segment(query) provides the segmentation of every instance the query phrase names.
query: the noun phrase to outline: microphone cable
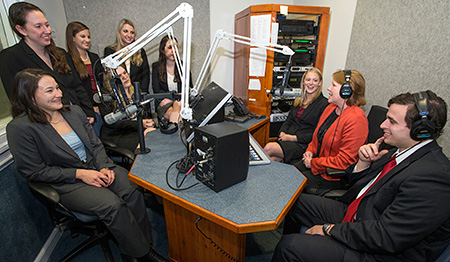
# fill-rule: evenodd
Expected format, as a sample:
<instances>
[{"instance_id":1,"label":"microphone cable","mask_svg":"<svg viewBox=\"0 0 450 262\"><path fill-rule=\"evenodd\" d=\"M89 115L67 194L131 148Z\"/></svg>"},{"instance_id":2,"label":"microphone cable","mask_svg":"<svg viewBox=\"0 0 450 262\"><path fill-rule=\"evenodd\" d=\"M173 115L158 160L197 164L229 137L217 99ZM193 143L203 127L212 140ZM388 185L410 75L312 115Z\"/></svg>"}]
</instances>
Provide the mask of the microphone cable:
<instances>
[{"instance_id":1,"label":"microphone cable","mask_svg":"<svg viewBox=\"0 0 450 262\"><path fill-rule=\"evenodd\" d=\"M195 164L192 164L192 165L186 173L181 181L181 183L178 183L180 174L184 174L184 172L181 172L180 169L177 171L176 180L176 187L172 186L169 181L169 172L173 165L174 165L181 162L187 161L189 160L185 160L193 157L189 155L185 155L182 159L177 160L170 164L166 171L166 182L168 186L172 189L176 191L181 191L189 189L199 184L208 182L208 181L212 180L211 178L207 178L200 181L194 184L184 188L180 188L183 184L185 180L187 177L195 167Z\"/></svg>"}]
</instances>

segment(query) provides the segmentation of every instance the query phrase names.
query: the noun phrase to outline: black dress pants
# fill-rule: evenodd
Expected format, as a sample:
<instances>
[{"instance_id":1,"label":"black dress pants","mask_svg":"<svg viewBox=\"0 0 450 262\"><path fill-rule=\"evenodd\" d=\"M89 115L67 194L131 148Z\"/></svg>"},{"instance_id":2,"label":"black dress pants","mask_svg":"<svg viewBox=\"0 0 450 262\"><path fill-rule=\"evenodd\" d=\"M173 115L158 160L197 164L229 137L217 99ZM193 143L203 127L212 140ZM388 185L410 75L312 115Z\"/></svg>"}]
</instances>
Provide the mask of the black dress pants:
<instances>
[{"instance_id":1,"label":"black dress pants","mask_svg":"<svg viewBox=\"0 0 450 262\"><path fill-rule=\"evenodd\" d=\"M374 261L372 256L367 254L350 249L346 245L335 240L329 236L312 235L299 233L301 226L311 227L315 225L322 225L326 223L336 224L341 222L347 209L347 205L337 201L313 195L301 194L299 198L294 205L286 217L284 225L283 237L276 247L272 261L291 261L289 262L300 261L320 262L327 261Z\"/></svg>"},{"instance_id":2,"label":"black dress pants","mask_svg":"<svg viewBox=\"0 0 450 262\"><path fill-rule=\"evenodd\" d=\"M115 180L108 188L96 187L85 184L67 193L61 194L61 201L63 205L72 210L91 215L97 215L105 224L117 241L121 252L132 257L139 257L143 256L149 252L152 244L152 239L151 228L145 206L143 195L133 187L130 184L127 171L121 167L117 167L113 169L115 173Z\"/></svg>"}]
</instances>

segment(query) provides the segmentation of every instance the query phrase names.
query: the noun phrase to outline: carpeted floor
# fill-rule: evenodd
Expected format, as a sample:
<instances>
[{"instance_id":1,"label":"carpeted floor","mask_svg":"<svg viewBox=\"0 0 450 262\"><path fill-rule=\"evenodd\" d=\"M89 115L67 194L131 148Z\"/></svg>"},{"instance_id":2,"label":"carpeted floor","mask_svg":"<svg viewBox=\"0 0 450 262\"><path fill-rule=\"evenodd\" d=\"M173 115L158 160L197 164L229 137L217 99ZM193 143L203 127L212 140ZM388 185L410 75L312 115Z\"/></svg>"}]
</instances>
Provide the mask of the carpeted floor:
<instances>
[{"instance_id":1,"label":"carpeted floor","mask_svg":"<svg viewBox=\"0 0 450 262\"><path fill-rule=\"evenodd\" d=\"M31 193L25 180L18 173L14 163L0 171L0 220L2 224L0 228L0 237L3 241L0 245L0 261L32 261L50 234L53 226L45 206ZM246 262L259 262L270 261L276 245L281 237L281 228L277 230L247 234L246 249ZM152 230L155 250L160 254L167 258L168 245L163 208L151 194L144 194ZM81 235L72 239L70 232L65 231L50 257L49 262L57 261L88 237ZM73 260L82 262L89 261L105 261L102 248L98 245L81 254ZM115 261L122 261L119 250L114 242L110 241L110 245Z\"/></svg>"},{"instance_id":2,"label":"carpeted floor","mask_svg":"<svg viewBox=\"0 0 450 262\"><path fill-rule=\"evenodd\" d=\"M281 229L277 229L277 230L248 234L246 240L246 262L259 262L270 261L276 245L281 237ZM165 257L168 257L168 246L163 209L152 197L146 195L147 209L152 229L154 244L154 248L157 252ZM49 261L53 262L57 261L78 244L85 240L88 237L82 236L72 239L69 232L65 232L59 242ZM95 261L104 261L104 256L101 247L98 245L81 254L73 260L74 262ZM119 250L115 243L110 240L110 246L112 250L115 261L121 261Z\"/></svg>"}]
</instances>

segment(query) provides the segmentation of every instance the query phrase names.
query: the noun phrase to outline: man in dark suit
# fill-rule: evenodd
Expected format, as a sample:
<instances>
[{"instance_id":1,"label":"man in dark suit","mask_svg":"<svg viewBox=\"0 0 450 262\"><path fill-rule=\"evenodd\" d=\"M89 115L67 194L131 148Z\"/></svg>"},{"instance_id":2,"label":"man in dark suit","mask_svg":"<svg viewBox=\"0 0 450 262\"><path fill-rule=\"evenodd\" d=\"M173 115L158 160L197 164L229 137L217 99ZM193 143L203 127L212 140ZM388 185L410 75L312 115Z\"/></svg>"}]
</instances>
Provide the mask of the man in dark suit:
<instances>
[{"instance_id":1,"label":"man in dark suit","mask_svg":"<svg viewBox=\"0 0 450 262\"><path fill-rule=\"evenodd\" d=\"M385 134L374 143L362 146L359 150L359 161L345 170L353 185L346 194L337 201L312 195L302 194L292 208L285 221L284 234L274 253L273 261L434 261L450 243L450 209L445 206L450 198L450 163L435 140L441 133L447 119L447 106L445 102L430 91L415 94L405 93L392 98L388 103L389 109L386 120L380 125ZM383 141L399 149L390 151L377 149ZM309 227L305 234L298 234L301 225Z\"/></svg>"}]
</instances>

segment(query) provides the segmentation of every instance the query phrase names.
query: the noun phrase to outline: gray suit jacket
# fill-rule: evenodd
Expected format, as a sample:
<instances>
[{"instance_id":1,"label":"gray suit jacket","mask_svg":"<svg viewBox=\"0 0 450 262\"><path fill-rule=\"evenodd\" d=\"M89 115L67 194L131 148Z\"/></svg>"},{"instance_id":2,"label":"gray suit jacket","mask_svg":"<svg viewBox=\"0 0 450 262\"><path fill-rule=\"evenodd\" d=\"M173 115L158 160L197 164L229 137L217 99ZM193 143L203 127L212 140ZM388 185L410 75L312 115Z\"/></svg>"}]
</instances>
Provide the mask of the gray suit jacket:
<instances>
[{"instance_id":1,"label":"gray suit jacket","mask_svg":"<svg viewBox=\"0 0 450 262\"><path fill-rule=\"evenodd\" d=\"M58 192L62 193L69 192L85 183L80 180L75 179L76 169L89 169L100 170L103 168L111 168L115 167L114 163L107 157L103 145L96 135L80 107L76 106L70 106L70 111L62 112L62 115L82 141L85 146L87 158L87 162L82 162L78 156L50 124L42 124L30 121L25 114L16 118L7 125L7 136L10 149L20 173L27 179L45 182L53 186Z\"/></svg>"}]
</instances>

